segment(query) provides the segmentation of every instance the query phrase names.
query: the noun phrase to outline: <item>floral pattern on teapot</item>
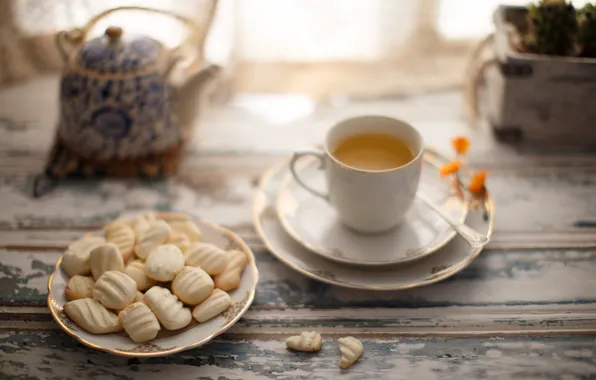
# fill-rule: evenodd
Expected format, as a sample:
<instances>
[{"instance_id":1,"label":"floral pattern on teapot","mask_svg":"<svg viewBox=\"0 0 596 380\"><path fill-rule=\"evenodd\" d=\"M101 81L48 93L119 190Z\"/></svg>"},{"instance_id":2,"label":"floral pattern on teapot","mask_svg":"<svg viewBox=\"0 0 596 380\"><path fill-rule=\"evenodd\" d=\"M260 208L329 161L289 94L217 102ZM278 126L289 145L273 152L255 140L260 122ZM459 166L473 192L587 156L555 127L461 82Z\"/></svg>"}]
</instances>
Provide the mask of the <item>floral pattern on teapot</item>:
<instances>
[{"instance_id":1,"label":"floral pattern on teapot","mask_svg":"<svg viewBox=\"0 0 596 380\"><path fill-rule=\"evenodd\" d=\"M89 41L71 55L61 81L61 119L58 130L60 138L72 149L84 156L100 159L127 158L136 158L163 151L180 143L181 134L172 105L174 92L172 87L167 81L165 55L165 51L159 42L146 37L134 38L129 41L122 40L120 28L108 28L106 36L93 39Z\"/></svg>"}]
</instances>

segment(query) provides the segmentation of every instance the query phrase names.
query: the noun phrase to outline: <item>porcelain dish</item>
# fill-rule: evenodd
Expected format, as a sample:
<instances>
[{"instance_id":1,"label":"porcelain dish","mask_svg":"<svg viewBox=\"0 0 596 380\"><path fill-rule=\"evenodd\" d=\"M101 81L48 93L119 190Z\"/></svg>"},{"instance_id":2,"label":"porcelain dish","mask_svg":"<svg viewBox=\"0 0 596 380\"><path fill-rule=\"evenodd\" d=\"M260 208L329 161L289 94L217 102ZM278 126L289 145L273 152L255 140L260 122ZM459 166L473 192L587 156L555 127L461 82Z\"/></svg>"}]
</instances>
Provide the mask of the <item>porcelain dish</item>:
<instances>
[{"instance_id":1,"label":"porcelain dish","mask_svg":"<svg viewBox=\"0 0 596 380\"><path fill-rule=\"evenodd\" d=\"M419 200L415 201L399 226L387 232L378 234L363 234L344 226L339 220L334 208L325 200L306 190L289 173L284 176L279 187L276 203L276 208L280 223L290 236L310 250L328 259L347 264L370 266L389 265L403 263L419 259L431 254L449 242L456 234L443 218ZM464 221L468 210L466 200L462 193L453 191L449 180L439 177L437 168L424 159L418 192L423 192L454 219ZM316 188L324 189L325 179L315 159L303 159L299 168L300 176Z\"/></svg>"},{"instance_id":2,"label":"porcelain dish","mask_svg":"<svg viewBox=\"0 0 596 380\"><path fill-rule=\"evenodd\" d=\"M257 232L270 252L282 262L297 271L311 278L338 286L369 290L400 290L430 284L452 276L470 264L481 252L483 248L471 248L465 240L457 236L433 254L404 265L391 265L374 268L362 268L331 261L311 251L292 238L284 229L278 217L275 207L279 187L288 172L288 163L284 162L271 169L262 176L255 195L253 207L253 221ZM469 226L490 237L493 227L493 203L488 193L485 198L472 203L465 221ZM425 159L437 168L446 160L434 152L426 149Z\"/></svg>"},{"instance_id":3,"label":"porcelain dish","mask_svg":"<svg viewBox=\"0 0 596 380\"><path fill-rule=\"evenodd\" d=\"M162 328L157 337L149 342L139 344L132 341L124 332L101 335L88 333L69 319L63 311L63 306L67 301L64 294L68 280L68 276L60 267L61 258L56 264L55 270L50 277L48 283L48 306L53 317L63 330L83 344L96 349L118 355L136 357L151 357L162 356L198 347L207 343L234 325L251 305L254 297L258 280L258 272L253 253L243 240L234 233L222 227L207 221L194 219L203 234L203 241L214 244L223 249L229 250L234 249L241 250L249 257L249 261L242 275L239 287L229 293L232 299L232 305L222 314L206 322L199 324L193 320L189 326L177 331L168 331Z\"/></svg>"}]
</instances>

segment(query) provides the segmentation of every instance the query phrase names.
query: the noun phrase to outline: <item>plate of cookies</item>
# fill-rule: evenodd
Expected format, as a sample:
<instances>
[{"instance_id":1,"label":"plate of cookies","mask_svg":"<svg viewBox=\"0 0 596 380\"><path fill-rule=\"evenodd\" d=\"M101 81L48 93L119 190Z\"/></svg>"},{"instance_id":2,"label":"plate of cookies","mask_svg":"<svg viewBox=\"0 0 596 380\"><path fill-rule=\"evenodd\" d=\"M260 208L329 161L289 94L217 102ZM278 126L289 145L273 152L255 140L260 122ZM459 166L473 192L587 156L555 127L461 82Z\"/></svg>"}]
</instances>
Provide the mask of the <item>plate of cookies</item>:
<instances>
[{"instance_id":1,"label":"plate of cookies","mask_svg":"<svg viewBox=\"0 0 596 380\"><path fill-rule=\"evenodd\" d=\"M58 261L48 283L48 306L53 317L67 333L89 347L123 356L144 357L162 356L201 346L233 326L249 307L253 300L258 280L258 272L252 252L242 239L229 230L208 221L193 218L183 213L162 213L145 212L132 215L125 215L108 224L100 232L87 234L70 244Z\"/></svg>"}]
</instances>

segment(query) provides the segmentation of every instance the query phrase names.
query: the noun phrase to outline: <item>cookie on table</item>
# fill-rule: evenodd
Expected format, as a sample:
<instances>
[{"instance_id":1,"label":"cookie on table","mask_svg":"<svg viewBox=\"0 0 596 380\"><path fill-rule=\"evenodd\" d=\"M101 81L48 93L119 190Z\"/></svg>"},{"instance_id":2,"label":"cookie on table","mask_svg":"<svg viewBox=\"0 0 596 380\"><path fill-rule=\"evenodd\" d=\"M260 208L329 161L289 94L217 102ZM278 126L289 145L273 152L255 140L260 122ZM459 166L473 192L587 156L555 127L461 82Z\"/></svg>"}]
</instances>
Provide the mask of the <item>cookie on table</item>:
<instances>
[{"instance_id":1,"label":"cookie on table","mask_svg":"<svg viewBox=\"0 0 596 380\"><path fill-rule=\"evenodd\" d=\"M312 352L319 351L322 343L321 335L313 331L308 332L303 332L298 336L293 336L289 337L286 341L286 346L291 349L299 351L308 352Z\"/></svg>"}]
</instances>

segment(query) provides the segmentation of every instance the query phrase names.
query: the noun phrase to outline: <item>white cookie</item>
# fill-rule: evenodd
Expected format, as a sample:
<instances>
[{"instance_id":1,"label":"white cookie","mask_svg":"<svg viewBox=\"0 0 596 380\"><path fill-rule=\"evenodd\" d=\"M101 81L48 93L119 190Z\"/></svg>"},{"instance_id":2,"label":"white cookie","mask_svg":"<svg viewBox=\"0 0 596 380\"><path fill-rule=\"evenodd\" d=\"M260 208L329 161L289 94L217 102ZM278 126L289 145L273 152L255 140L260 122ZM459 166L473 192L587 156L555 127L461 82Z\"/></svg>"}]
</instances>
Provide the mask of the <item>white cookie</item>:
<instances>
[{"instance_id":1,"label":"white cookie","mask_svg":"<svg viewBox=\"0 0 596 380\"><path fill-rule=\"evenodd\" d=\"M142 259L147 259L147 258L151 251L161 244L165 243L169 238L171 231L169 225L165 221L157 220L149 223L148 228L139 235L135 249L135 254Z\"/></svg>"},{"instance_id":2,"label":"white cookie","mask_svg":"<svg viewBox=\"0 0 596 380\"><path fill-rule=\"evenodd\" d=\"M166 242L168 244L173 244L177 246L183 253L187 250L191 243L187 236L185 234L178 232L172 231L169 238Z\"/></svg>"},{"instance_id":3,"label":"white cookie","mask_svg":"<svg viewBox=\"0 0 596 380\"><path fill-rule=\"evenodd\" d=\"M214 289L211 295L204 301L200 304L195 307L193 311L192 315L197 321L201 323L209 320L223 312L231 306L232 302L231 297L225 292L219 289Z\"/></svg>"},{"instance_id":4,"label":"white cookie","mask_svg":"<svg viewBox=\"0 0 596 380\"><path fill-rule=\"evenodd\" d=\"M212 279L206 272L199 268L186 266L176 275L171 287L173 293L183 302L190 305L197 305L209 297L215 287Z\"/></svg>"},{"instance_id":5,"label":"white cookie","mask_svg":"<svg viewBox=\"0 0 596 380\"><path fill-rule=\"evenodd\" d=\"M61 264L61 268L71 277L75 275L86 275L90 273L90 264L89 262L91 250L100 245L105 243L105 239L100 237L84 237L69 245L62 258Z\"/></svg>"},{"instance_id":6,"label":"white cookie","mask_svg":"<svg viewBox=\"0 0 596 380\"><path fill-rule=\"evenodd\" d=\"M142 292L137 290L136 293L135 297L134 302L142 302L144 298L144 294Z\"/></svg>"},{"instance_id":7,"label":"white cookie","mask_svg":"<svg viewBox=\"0 0 596 380\"><path fill-rule=\"evenodd\" d=\"M158 286L154 286L146 292L143 301L153 312L164 327L169 330L176 330L185 327L191 322L192 318L190 310L184 307L177 297L167 289Z\"/></svg>"},{"instance_id":8,"label":"white cookie","mask_svg":"<svg viewBox=\"0 0 596 380\"><path fill-rule=\"evenodd\" d=\"M340 368L345 369L351 366L355 362L359 359L363 352L363 347L362 343L358 340L352 337L346 337L338 339L339 343L341 355L340 364Z\"/></svg>"},{"instance_id":9,"label":"white cookie","mask_svg":"<svg viewBox=\"0 0 596 380\"><path fill-rule=\"evenodd\" d=\"M94 286L95 282L92 277L76 275L71 277L67 284L65 291L65 295L67 300L71 301L84 298L92 298L92 290Z\"/></svg>"},{"instance_id":10,"label":"white cookie","mask_svg":"<svg viewBox=\"0 0 596 380\"><path fill-rule=\"evenodd\" d=\"M141 302L136 302L127 307L118 314L118 318L124 329L133 341L139 343L148 341L154 339L157 335L161 328L158 320L149 307Z\"/></svg>"},{"instance_id":11,"label":"white cookie","mask_svg":"<svg viewBox=\"0 0 596 380\"><path fill-rule=\"evenodd\" d=\"M77 325L90 333L97 334L106 334L121 331L122 327L116 315L108 310L98 302L89 298L85 298L68 302L64 306L64 311L69 318L74 321Z\"/></svg>"},{"instance_id":12,"label":"white cookie","mask_svg":"<svg viewBox=\"0 0 596 380\"><path fill-rule=\"evenodd\" d=\"M228 259L227 253L223 250L212 244L196 242L191 244L185 252L185 262L187 266L199 267L205 271L210 275L214 276L223 272L226 267Z\"/></svg>"},{"instance_id":13,"label":"white cookie","mask_svg":"<svg viewBox=\"0 0 596 380\"><path fill-rule=\"evenodd\" d=\"M242 273L248 261L247 255L243 252L238 250L233 250L226 253L228 262L223 272L218 275L214 278L215 287L227 291L235 290L239 285Z\"/></svg>"},{"instance_id":14,"label":"white cookie","mask_svg":"<svg viewBox=\"0 0 596 380\"><path fill-rule=\"evenodd\" d=\"M286 341L286 346L291 349L299 351L312 352L319 351L322 343L322 339L319 333L313 331L309 332L303 332L298 336L293 336L289 337Z\"/></svg>"},{"instance_id":15,"label":"white cookie","mask_svg":"<svg viewBox=\"0 0 596 380\"><path fill-rule=\"evenodd\" d=\"M156 281L146 275L146 267L145 263L140 260L133 260L126 266L125 273L132 278L137 283L137 290L144 291L150 288L156 284Z\"/></svg>"},{"instance_id":16,"label":"white cookie","mask_svg":"<svg viewBox=\"0 0 596 380\"><path fill-rule=\"evenodd\" d=\"M135 281L127 275L121 272L115 271L107 271L98 278L93 289L93 298L98 301L107 308L116 309L123 309L134 302L137 290Z\"/></svg>"},{"instance_id":17,"label":"white cookie","mask_svg":"<svg viewBox=\"0 0 596 380\"><path fill-rule=\"evenodd\" d=\"M202 240L202 234L200 230L193 221L189 220L174 220L169 222L170 228L171 226L172 231L186 235L190 240L192 242L197 242Z\"/></svg>"},{"instance_id":18,"label":"white cookie","mask_svg":"<svg viewBox=\"0 0 596 380\"><path fill-rule=\"evenodd\" d=\"M137 218L132 224L131 226L136 235L137 239L144 234L145 231L149 229L149 221L148 221L144 218Z\"/></svg>"},{"instance_id":19,"label":"white cookie","mask_svg":"<svg viewBox=\"0 0 596 380\"><path fill-rule=\"evenodd\" d=\"M178 247L172 244L166 244L156 247L149 255L145 263L146 271L147 276L158 281L171 281L175 278L177 273L184 267L184 256Z\"/></svg>"},{"instance_id":20,"label":"white cookie","mask_svg":"<svg viewBox=\"0 0 596 380\"><path fill-rule=\"evenodd\" d=\"M105 271L115 271L124 272L125 269L123 257L120 253L118 246L112 243L105 243L96 247L91 251L89 260L93 277L97 280Z\"/></svg>"},{"instance_id":21,"label":"white cookie","mask_svg":"<svg viewBox=\"0 0 596 380\"><path fill-rule=\"evenodd\" d=\"M175 221L185 221L190 219L190 217L188 214L171 212L158 212L155 214L155 218L164 220L168 222Z\"/></svg>"},{"instance_id":22,"label":"white cookie","mask_svg":"<svg viewBox=\"0 0 596 380\"><path fill-rule=\"evenodd\" d=\"M117 224L117 225L110 227L106 230L106 242L114 244L118 246L120 252L123 257L124 262L127 262L133 252L134 247L136 239L136 235L134 231L130 226L123 224Z\"/></svg>"},{"instance_id":23,"label":"white cookie","mask_svg":"<svg viewBox=\"0 0 596 380\"><path fill-rule=\"evenodd\" d=\"M108 229L114 228L121 225L125 225L130 227L133 228L135 223L136 223L136 218L118 218L107 224L103 227L104 232L110 230Z\"/></svg>"}]
</instances>

